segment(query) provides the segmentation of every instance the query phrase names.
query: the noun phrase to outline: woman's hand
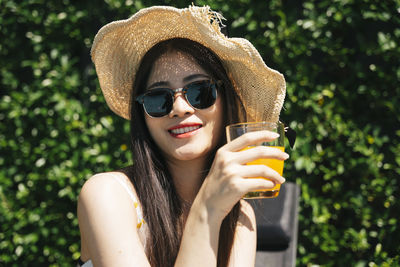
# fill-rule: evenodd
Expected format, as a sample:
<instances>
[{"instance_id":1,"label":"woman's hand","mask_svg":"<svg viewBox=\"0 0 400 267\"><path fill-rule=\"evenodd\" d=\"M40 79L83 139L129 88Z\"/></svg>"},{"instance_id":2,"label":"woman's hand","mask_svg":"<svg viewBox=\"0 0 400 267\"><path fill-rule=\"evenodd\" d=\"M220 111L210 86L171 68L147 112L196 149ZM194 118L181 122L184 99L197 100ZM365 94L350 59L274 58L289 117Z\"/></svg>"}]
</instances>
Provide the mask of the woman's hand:
<instances>
[{"instance_id":1,"label":"woman's hand","mask_svg":"<svg viewBox=\"0 0 400 267\"><path fill-rule=\"evenodd\" d=\"M276 148L264 146L258 146L252 149L240 151L249 146L253 146L262 142L270 142L277 138L279 135L273 132L267 131L258 131L244 134L220 148L217 152L210 171L203 184L195 200L196 204L204 203L208 211L208 215L214 216L221 220L225 217L236 203L248 192L263 189L270 189L274 187L276 183L282 183L286 180L275 171L267 166L263 165L246 165L246 163L262 158L268 158L282 160L286 160L290 155ZM256 177L265 177L271 180L255 178Z\"/></svg>"}]
</instances>

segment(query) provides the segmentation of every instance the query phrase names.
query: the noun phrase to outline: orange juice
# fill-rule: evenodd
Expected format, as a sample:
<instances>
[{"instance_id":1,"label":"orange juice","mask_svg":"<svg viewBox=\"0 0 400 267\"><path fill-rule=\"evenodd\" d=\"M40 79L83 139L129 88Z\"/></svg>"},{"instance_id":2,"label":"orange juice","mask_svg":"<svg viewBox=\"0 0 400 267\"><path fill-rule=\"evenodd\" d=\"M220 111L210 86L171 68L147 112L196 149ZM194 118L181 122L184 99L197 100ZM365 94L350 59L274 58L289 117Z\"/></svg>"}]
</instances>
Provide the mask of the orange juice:
<instances>
[{"instance_id":1,"label":"orange juice","mask_svg":"<svg viewBox=\"0 0 400 267\"><path fill-rule=\"evenodd\" d=\"M283 168L284 162L283 160L271 159L258 159L247 163L246 165L265 165L271 168L277 172L281 175L283 174ZM259 190L252 192L247 193L244 197L245 198L270 198L277 197L279 194L280 188L280 184L276 184L272 189ZM284 147L282 146L274 146L272 147L277 148L284 152ZM246 148L242 149L242 151L253 148L255 146L251 146ZM270 180L266 177L253 177L256 178L260 178Z\"/></svg>"}]
</instances>

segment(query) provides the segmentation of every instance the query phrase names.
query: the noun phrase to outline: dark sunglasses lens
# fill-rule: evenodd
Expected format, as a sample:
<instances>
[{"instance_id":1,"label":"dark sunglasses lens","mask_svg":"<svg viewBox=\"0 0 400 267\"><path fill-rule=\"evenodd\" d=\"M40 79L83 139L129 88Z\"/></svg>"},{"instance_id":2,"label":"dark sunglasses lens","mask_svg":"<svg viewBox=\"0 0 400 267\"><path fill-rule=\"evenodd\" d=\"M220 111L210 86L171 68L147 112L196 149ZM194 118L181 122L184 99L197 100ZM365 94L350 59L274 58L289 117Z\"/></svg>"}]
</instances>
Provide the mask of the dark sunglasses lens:
<instances>
[{"instance_id":1,"label":"dark sunglasses lens","mask_svg":"<svg viewBox=\"0 0 400 267\"><path fill-rule=\"evenodd\" d=\"M198 83L194 83L189 85L187 89L186 96L187 99L190 104L195 108L200 109L204 109L209 107L213 105L214 104L217 97L216 85L209 82L200 82Z\"/></svg>"},{"instance_id":2,"label":"dark sunglasses lens","mask_svg":"<svg viewBox=\"0 0 400 267\"><path fill-rule=\"evenodd\" d=\"M146 111L150 116L155 117L161 117L166 115L172 110L172 106L173 104L171 95L168 91L168 90L159 89L155 89L151 91L144 97L144 107Z\"/></svg>"}]
</instances>

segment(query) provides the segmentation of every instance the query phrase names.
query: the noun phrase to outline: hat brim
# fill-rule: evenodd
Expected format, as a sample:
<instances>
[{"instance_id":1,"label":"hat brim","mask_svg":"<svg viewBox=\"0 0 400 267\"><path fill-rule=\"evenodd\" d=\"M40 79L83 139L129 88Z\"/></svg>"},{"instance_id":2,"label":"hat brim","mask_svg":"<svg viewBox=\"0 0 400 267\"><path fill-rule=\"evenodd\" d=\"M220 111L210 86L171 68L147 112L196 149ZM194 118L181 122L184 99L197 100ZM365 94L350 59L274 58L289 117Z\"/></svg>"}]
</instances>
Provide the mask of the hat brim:
<instances>
[{"instance_id":1,"label":"hat brim","mask_svg":"<svg viewBox=\"0 0 400 267\"><path fill-rule=\"evenodd\" d=\"M94 40L91 52L92 57L103 93L107 103L114 112L125 119L130 119L130 103L133 83L135 78L135 74L142 58L149 49L159 42L174 38L186 38L197 42L212 50L221 60L235 88L243 103L247 116L247 121L278 121L280 112L284 101L286 89L285 82L283 75L267 66L254 46L247 39L237 38L229 38L222 34L215 18L215 14L207 7L197 7L193 6L183 9L178 9L173 7L155 6L141 10L128 19L112 22L101 28Z\"/></svg>"}]
</instances>

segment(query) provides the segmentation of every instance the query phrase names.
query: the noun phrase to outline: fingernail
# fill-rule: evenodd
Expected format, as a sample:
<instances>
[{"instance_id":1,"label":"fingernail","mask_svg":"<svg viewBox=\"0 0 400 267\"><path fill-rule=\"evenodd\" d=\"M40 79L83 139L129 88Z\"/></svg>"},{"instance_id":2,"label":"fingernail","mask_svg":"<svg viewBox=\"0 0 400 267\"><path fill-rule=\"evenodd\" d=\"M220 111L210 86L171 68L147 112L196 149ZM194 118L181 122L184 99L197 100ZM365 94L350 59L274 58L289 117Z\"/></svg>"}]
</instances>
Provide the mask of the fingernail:
<instances>
[{"instance_id":1,"label":"fingernail","mask_svg":"<svg viewBox=\"0 0 400 267\"><path fill-rule=\"evenodd\" d=\"M281 135L275 132L273 132L272 135L273 138L277 138Z\"/></svg>"},{"instance_id":2,"label":"fingernail","mask_svg":"<svg viewBox=\"0 0 400 267\"><path fill-rule=\"evenodd\" d=\"M284 158L285 160L289 158L289 154L288 154L284 152Z\"/></svg>"},{"instance_id":3,"label":"fingernail","mask_svg":"<svg viewBox=\"0 0 400 267\"><path fill-rule=\"evenodd\" d=\"M283 184L286 180L283 176L282 179L284 181L280 182Z\"/></svg>"}]
</instances>

